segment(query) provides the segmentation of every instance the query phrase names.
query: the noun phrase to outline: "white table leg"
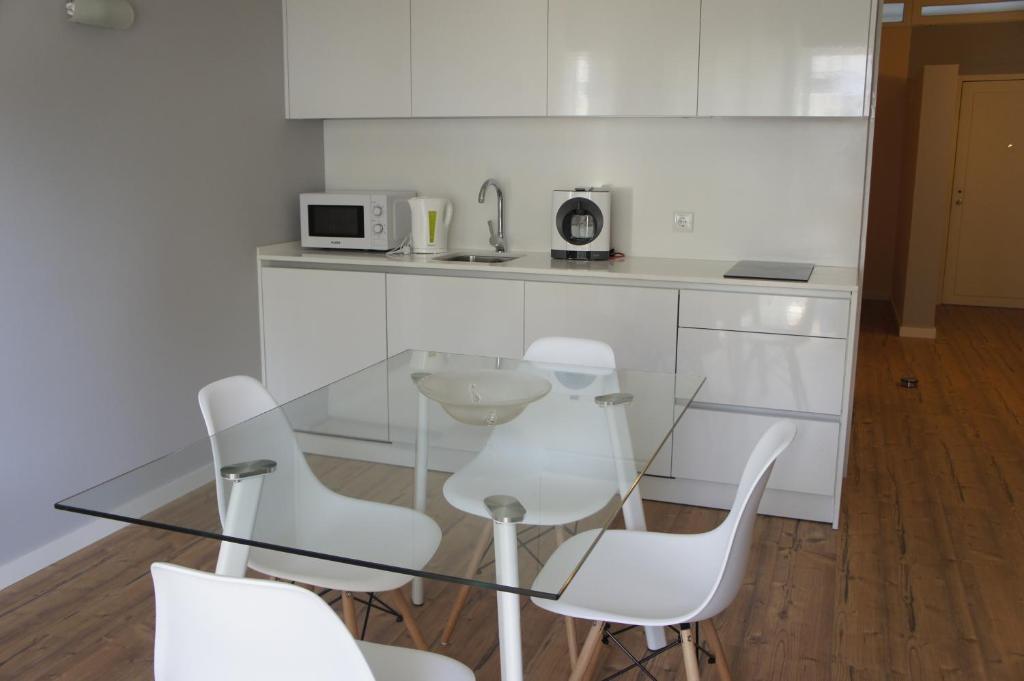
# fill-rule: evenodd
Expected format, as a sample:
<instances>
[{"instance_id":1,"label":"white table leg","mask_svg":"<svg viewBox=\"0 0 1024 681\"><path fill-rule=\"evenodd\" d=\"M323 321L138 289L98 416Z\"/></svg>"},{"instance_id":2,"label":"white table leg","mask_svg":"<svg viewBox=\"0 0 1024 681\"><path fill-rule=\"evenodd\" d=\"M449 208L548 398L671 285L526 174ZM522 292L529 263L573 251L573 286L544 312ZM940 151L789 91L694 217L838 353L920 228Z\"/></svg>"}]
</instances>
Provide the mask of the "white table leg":
<instances>
[{"instance_id":1,"label":"white table leg","mask_svg":"<svg viewBox=\"0 0 1024 681\"><path fill-rule=\"evenodd\" d=\"M617 393L610 395L597 397L598 403L606 407L610 440L619 478L620 494L625 496L622 510L625 528L635 531L646 531L646 523L641 494L638 489L630 490L630 486L636 478L637 472L625 407L632 402L632 396L627 393ZM663 627L644 627L648 650L656 650L668 644Z\"/></svg>"},{"instance_id":2,"label":"white table leg","mask_svg":"<svg viewBox=\"0 0 1024 681\"><path fill-rule=\"evenodd\" d=\"M523 671L519 595L502 591L496 593L498 613L499 649L502 681L523 681ZM518 572L516 523L494 521L494 540L497 581L501 584L511 586L518 586Z\"/></svg>"},{"instance_id":3,"label":"white table leg","mask_svg":"<svg viewBox=\"0 0 1024 681\"><path fill-rule=\"evenodd\" d=\"M421 513L425 511L427 476L428 428L428 413L429 401L421 392L418 396L418 417L415 453L414 482L414 508ZM424 604L424 589L423 578L415 577L412 581L412 603L418 606Z\"/></svg>"},{"instance_id":4,"label":"white table leg","mask_svg":"<svg viewBox=\"0 0 1024 681\"><path fill-rule=\"evenodd\" d=\"M224 536L242 539L251 539L256 519L264 476L276 470L276 462L268 460L260 460L222 467L220 475L233 483L225 516L223 531ZM221 541L216 570L216 574L235 577L245 577L250 549L250 545L227 541Z\"/></svg>"},{"instance_id":5,"label":"white table leg","mask_svg":"<svg viewBox=\"0 0 1024 681\"><path fill-rule=\"evenodd\" d=\"M495 567L498 584L519 587L517 524L525 517L525 509L513 496L495 495L484 499L493 519ZM523 670L519 595L499 590L496 595L498 612L499 648L502 681L523 681Z\"/></svg>"}]
</instances>

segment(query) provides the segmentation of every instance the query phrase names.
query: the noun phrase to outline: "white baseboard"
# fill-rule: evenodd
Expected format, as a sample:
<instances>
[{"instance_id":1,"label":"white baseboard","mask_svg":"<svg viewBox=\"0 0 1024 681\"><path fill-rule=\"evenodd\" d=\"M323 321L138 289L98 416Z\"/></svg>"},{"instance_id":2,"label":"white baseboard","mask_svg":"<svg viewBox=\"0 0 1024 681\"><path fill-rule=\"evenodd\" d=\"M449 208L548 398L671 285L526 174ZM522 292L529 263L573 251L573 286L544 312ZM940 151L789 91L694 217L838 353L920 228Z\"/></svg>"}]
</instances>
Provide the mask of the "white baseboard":
<instances>
[{"instance_id":1,"label":"white baseboard","mask_svg":"<svg viewBox=\"0 0 1024 681\"><path fill-rule=\"evenodd\" d=\"M99 518L91 518L88 523L0 566L0 590L5 588L126 526L125 523ZM144 515L211 481L211 466L205 465L200 468L158 488L149 491L116 510L129 515Z\"/></svg>"}]
</instances>

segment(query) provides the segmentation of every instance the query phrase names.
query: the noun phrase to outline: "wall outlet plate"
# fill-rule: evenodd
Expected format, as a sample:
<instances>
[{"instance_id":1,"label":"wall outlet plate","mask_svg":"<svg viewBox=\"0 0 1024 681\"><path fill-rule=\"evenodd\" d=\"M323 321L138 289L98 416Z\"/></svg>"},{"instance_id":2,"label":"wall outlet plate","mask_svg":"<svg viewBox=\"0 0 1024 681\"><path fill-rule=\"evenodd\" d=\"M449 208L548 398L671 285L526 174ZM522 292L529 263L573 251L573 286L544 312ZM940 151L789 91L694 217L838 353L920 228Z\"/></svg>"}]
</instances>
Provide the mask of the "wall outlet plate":
<instances>
[{"instance_id":1,"label":"wall outlet plate","mask_svg":"<svg viewBox=\"0 0 1024 681\"><path fill-rule=\"evenodd\" d=\"M689 233L694 231L694 212L675 211L673 220L674 224L674 231L678 232Z\"/></svg>"}]
</instances>

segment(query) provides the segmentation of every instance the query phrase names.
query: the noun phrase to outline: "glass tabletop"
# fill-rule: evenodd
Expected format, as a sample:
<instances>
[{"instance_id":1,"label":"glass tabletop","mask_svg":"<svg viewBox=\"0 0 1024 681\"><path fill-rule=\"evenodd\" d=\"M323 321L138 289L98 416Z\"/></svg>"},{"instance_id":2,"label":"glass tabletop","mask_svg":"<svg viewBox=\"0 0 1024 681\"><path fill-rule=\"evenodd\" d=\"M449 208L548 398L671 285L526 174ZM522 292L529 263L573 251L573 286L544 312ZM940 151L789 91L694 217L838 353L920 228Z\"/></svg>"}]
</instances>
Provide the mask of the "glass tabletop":
<instances>
[{"instance_id":1,"label":"glass tabletop","mask_svg":"<svg viewBox=\"0 0 1024 681\"><path fill-rule=\"evenodd\" d=\"M587 555L560 567L556 578L533 584L541 567L562 541L590 529L595 540L616 518L656 456L670 456L670 436L704 381L700 376L592 368L414 350L409 350L214 434L187 447L57 503L59 509L250 545L249 567L263 574L325 574L348 564L546 598L558 598ZM519 585L498 584L489 537L495 521L516 523ZM225 514L240 482L254 472L263 479L252 530L224 530ZM484 553L477 569L466 568L480 551Z\"/></svg>"}]
</instances>

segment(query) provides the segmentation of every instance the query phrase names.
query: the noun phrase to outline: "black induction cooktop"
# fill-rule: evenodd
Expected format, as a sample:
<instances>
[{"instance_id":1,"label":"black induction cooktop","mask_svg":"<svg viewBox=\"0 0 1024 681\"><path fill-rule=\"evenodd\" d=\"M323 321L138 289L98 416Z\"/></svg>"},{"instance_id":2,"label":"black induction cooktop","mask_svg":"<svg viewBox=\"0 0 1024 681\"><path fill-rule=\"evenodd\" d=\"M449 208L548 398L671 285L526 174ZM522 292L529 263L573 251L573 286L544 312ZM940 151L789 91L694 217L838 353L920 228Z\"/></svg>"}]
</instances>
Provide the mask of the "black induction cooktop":
<instances>
[{"instance_id":1,"label":"black induction cooktop","mask_svg":"<svg viewBox=\"0 0 1024 681\"><path fill-rule=\"evenodd\" d=\"M808 281L814 269L814 264L747 260L738 262L724 274L724 278L774 280L804 282Z\"/></svg>"}]
</instances>

